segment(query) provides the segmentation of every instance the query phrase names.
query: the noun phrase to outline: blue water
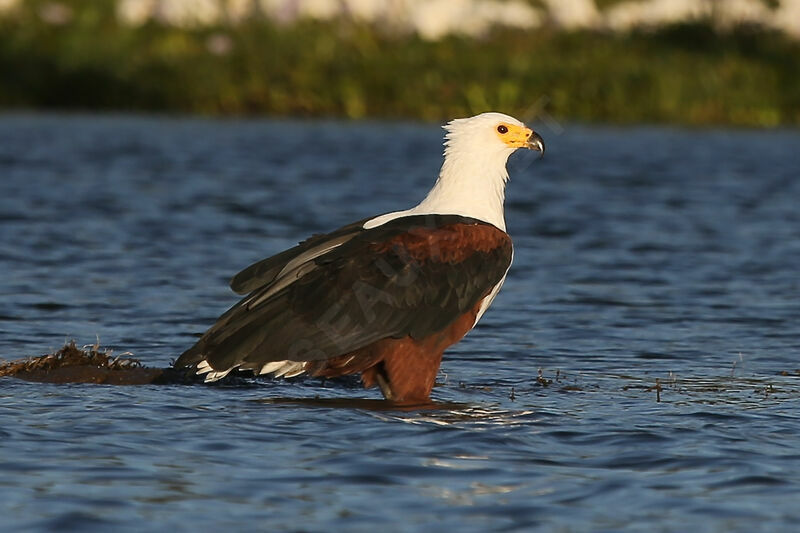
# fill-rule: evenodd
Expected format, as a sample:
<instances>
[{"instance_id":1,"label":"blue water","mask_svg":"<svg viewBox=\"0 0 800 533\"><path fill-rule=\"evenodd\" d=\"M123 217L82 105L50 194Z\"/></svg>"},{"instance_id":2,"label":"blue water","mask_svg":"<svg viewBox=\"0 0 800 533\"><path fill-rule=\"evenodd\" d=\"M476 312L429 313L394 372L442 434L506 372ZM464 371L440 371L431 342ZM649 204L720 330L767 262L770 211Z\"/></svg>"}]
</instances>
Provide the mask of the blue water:
<instances>
[{"instance_id":1,"label":"blue water","mask_svg":"<svg viewBox=\"0 0 800 533\"><path fill-rule=\"evenodd\" d=\"M378 399L377 390L364 391L355 381L259 380L224 386L141 386L51 385L0 378L0 530L345 531L571 531L795 531L800 514L800 132L586 127L541 127L549 152L540 162L529 152L511 159L506 219L517 250L507 283L478 328L446 354L433 398L450 404L428 411L390 411L350 399ZM53 351L69 339L132 353L149 366L166 366L236 300L226 283L240 268L309 236L372 214L408 207L430 187L441 160L441 130L435 125L375 122L202 120L179 118L5 115L0 121L0 358L11 359Z\"/></svg>"}]
</instances>

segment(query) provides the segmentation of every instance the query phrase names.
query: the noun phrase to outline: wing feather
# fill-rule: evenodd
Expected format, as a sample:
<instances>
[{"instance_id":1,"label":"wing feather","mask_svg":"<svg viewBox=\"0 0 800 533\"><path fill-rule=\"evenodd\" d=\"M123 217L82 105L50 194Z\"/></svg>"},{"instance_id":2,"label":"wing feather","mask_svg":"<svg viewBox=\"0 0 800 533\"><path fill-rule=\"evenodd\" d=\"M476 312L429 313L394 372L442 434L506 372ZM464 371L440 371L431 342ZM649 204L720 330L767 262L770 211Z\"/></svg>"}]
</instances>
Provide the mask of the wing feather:
<instances>
[{"instance_id":1,"label":"wing feather","mask_svg":"<svg viewBox=\"0 0 800 533\"><path fill-rule=\"evenodd\" d=\"M288 272L329 251L346 242L361 232L365 219L345 226L333 233L315 235L285 251L250 265L232 278L230 285L233 291L239 294L247 294L271 283Z\"/></svg>"}]
</instances>

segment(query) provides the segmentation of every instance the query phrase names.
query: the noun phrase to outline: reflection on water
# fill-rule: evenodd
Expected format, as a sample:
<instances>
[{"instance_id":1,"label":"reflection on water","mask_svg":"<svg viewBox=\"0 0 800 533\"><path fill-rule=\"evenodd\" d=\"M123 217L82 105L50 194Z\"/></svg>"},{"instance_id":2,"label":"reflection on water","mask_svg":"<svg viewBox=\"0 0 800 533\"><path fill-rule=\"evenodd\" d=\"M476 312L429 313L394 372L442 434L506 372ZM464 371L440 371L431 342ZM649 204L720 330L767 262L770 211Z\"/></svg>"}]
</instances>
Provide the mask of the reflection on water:
<instances>
[{"instance_id":1,"label":"reflection on water","mask_svg":"<svg viewBox=\"0 0 800 533\"><path fill-rule=\"evenodd\" d=\"M477 329L446 355L432 405L398 409L352 380L239 380L227 385L121 387L40 384L0 379L0 508L6 529L140 530L143 522L165 529L374 530L558 530L791 531L800 517L800 419L800 304L797 266L800 262L800 166L796 161L797 131L710 131L570 126L561 135L543 130L549 153L540 162L530 153L511 157L507 221L516 246L515 261L503 290ZM441 131L436 125L12 115L0 118L0 349L6 359L53 351L69 338L128 351L150 366L165 366L235 300L226 281L243 266L317 232L417 202L430 185L441 160Z\"/></svg>"},{"instance_id":2,"label":"reflection on water","mask_svg":"<svg viewBox=\"0 0 800 533\"><path fill-rule=\"evenodd\" d=\"M514 411L503 409L492 409L491 407L471 406L464 405L460 408L454 407L447 411L428 413L419 413L413 417L392 416L380 413L373 414L378 418L385 420L392 420L415 424L433 424L443 426L467 426L472 430L476 430L482 427L490 428L498 425L506 426L533 422L531 417L535 412L530 410L522 411Z\"/></svg>"}]
</instances>

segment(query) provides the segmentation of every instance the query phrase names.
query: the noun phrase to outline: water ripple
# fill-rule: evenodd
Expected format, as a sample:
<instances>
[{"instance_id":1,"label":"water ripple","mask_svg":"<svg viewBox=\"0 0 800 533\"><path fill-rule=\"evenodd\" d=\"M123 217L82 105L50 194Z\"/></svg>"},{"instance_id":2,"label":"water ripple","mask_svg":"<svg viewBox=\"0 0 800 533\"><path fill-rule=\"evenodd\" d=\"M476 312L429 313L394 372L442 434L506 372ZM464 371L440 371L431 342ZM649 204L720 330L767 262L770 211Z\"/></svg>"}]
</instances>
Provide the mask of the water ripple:
<instances>
[{"instance_id":1,"label":"water ripple","mask_svg":"<svg viewBox=\"0 0 800 533\"><path fill-rule=\"evenodd\" d=\"M800 255L798 132L585 127L570 125L560 134L550 134L546 159L512 158L507 220L515 242L515 263L503 290L477 330L446 355L430 407L402 410L387 408L376 391L364 391L356 380L242 380L226 386L59 386L0 379L0 510L8 530L140 530L143 523L177 531L205 529L310 531L527 530L793 531L800 518L800 415L800 306L797 302ZM235 300L225 284L239 268L315 233L418 201L433 180L442 156L438 126L384 122L228 121L172 118L5 115L0 121L0 358L10 359L52 351L70 338L132 352L148 365L165 366Z\"/></svg>"}]
</instances>

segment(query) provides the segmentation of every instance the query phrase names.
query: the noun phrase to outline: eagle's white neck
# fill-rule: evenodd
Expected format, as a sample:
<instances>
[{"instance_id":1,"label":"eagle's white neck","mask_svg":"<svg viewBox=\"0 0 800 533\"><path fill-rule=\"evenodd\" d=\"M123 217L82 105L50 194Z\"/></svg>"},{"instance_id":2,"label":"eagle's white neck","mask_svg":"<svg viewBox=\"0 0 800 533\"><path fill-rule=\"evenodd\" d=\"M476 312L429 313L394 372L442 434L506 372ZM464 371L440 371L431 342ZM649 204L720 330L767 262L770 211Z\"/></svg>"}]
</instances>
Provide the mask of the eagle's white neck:
<instances>
[{"instance_id":1,"label":"eagle's white neck","mask_svg":"<svg viewBox=\"0 0 800 533\"><path fill-rule=\"evenodd\" d=\"M445 159L438 178L435 184L423 201L411 210L415 213L457 214L488 222L505 231L504 204L505 188L508 177L506 166L507 159L512 151L504 148L487 153L485 147L479 151L464 149L456 144L449 144L445 152Z\"/></svg>"},{"instance_id":2,"label":"eagle's white neck","mask_svg":"<svg viewBox=\"0 0 800 533\"><path fill-rule=\"evenodd\" d=\"M498 141L493 129L478 130L473 119L463 119L449 124L443 164L436 183L422 202L410 209L386 214L370 220L363 226L369 229L403 216L426 214L454 214L478 219L491 224L505 231L504 203L505 187L508 177L506 163L513 149Z\"/></svg>"}]
</instances>

